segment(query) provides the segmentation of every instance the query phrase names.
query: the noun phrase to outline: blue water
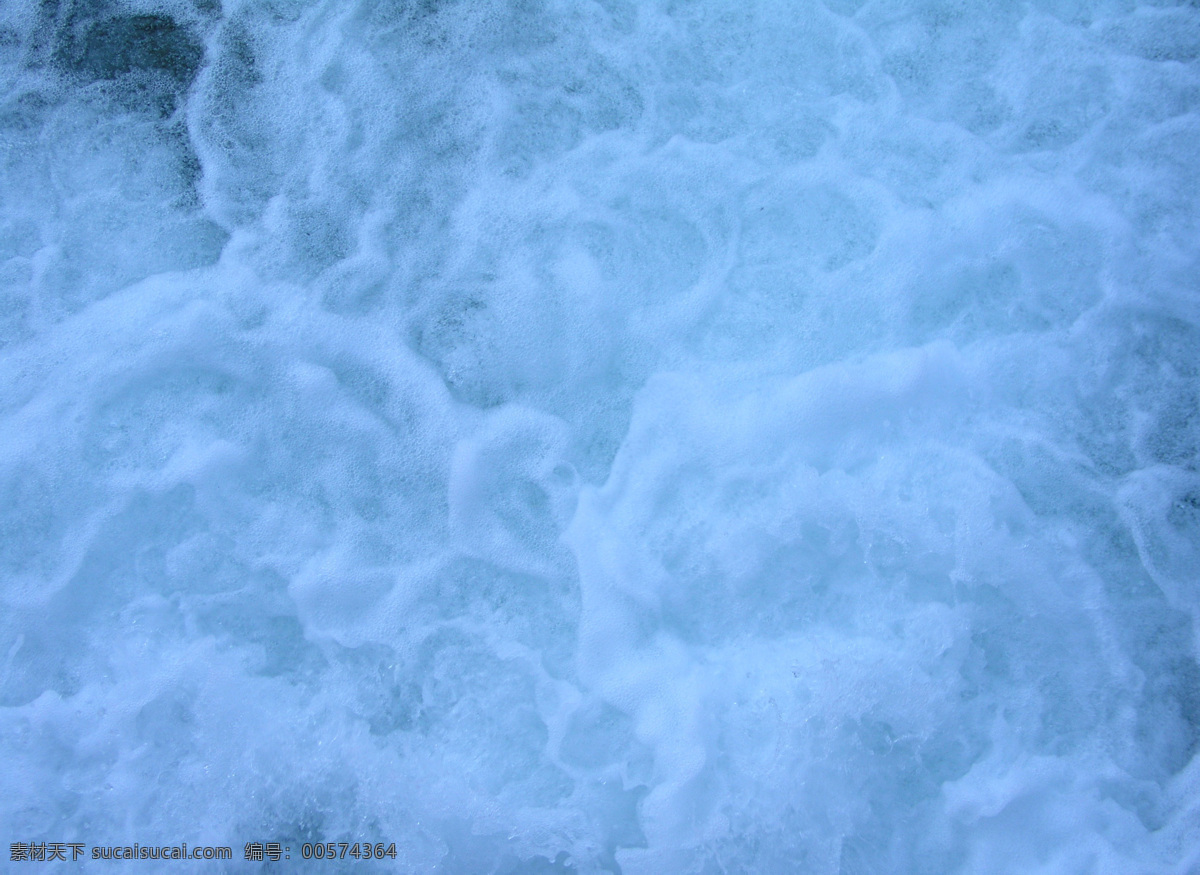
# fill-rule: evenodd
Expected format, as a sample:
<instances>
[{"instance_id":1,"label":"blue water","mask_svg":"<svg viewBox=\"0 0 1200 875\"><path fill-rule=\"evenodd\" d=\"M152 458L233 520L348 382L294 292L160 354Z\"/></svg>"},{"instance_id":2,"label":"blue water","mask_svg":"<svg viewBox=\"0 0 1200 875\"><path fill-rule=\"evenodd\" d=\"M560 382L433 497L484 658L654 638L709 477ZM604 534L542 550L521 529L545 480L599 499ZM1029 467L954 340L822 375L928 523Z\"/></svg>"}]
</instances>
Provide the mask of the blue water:
<instances>
[{"instance_id":1,"label":"blue water","mask_svg":"<svg viewBox=\"0 0 1200 875\"><path fill-rule=\"evenodd\" d=\"M0 9L0 831L3 842L231 845L230 864L96 863L96 871L270 871L241 859L245 842L281 842L298 872L303 842L394 842L395 860L311 864L312 871L475 873L843 873L1200 873L1200 10L1193 1L793 0L6 0Z\"/></svg>"}]
</instances>

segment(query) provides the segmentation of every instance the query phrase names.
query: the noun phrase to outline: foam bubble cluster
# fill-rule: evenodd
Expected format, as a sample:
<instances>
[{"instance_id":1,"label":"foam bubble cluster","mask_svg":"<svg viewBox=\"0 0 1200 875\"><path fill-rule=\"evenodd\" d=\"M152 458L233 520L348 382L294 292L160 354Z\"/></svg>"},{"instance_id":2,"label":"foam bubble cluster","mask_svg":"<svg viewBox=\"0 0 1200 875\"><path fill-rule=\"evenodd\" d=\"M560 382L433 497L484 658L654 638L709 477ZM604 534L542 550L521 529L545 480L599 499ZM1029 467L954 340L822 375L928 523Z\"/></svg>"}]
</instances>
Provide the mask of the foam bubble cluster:
<instances>
[{"instance_id":1,"label":"foam bubble cluster","mask_svg":"<svg viewBox=\"0 0 1200 875\"><path fill-rule=\"evenodd\" d=\"M0 818L10 842L232 845L238 872L245 842L282 842L296 871L303 842L394 842L396 859L354 863L355 871L471 873L1191 873L1200 860L1200 10L1171 0L999 3L832 1L436 0L17 0L0 9Z\"/></svg>"}]
</instances>

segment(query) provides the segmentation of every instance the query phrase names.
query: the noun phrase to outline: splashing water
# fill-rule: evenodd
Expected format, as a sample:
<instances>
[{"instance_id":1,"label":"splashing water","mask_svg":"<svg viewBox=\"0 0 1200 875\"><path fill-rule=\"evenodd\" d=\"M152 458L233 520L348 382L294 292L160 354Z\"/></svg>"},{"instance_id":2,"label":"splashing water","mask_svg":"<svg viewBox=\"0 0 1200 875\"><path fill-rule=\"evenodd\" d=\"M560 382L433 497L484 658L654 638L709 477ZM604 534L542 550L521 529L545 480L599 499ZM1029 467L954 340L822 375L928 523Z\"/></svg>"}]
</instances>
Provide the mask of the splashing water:
<instances>
[{"instance_id":1,"label":"splashing water","mask_svg":"<svg viewBox=\"0 0 1200 875\"><path fill-rule=\"evenodd\" d=\"M396 859L353 861L353 872L530 873L1189 873L1200 871L1200 287L1200 11L1195 4L1128 0L727 2L723 0L15 0L0 7L0 819L10 842L231 844L240 873L243 842L281 842L300 871L303 842L394 842Z\"/></svg>"}]
</instances>

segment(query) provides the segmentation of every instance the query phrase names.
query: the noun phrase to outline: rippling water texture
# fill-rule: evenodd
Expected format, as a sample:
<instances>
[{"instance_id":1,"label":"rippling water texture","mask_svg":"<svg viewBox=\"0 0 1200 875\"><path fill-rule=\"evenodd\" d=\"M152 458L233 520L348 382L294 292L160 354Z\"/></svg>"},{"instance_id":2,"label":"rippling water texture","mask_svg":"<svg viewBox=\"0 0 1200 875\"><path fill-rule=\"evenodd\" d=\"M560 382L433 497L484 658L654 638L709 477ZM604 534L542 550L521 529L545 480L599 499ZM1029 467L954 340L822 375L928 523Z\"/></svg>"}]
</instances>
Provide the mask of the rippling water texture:
<instances>
[{"instance_id":1,"label":"rippling water texture","mask_svg":"<svg viewBox=\"0 0 1200 875\"><path fill-rule=\"evenodd\" d=\"M298 858L304 841L394 841L397 859L345 865L352 872L519 873L1015 873L1190 874L1200 862L1200 7L1170 0L825 0L228 0L6 0L0 9L0 824L3 841L232 845L230 872L267 871L241 859L246 841L281 841Z\"/></svg>"}]
</instances>

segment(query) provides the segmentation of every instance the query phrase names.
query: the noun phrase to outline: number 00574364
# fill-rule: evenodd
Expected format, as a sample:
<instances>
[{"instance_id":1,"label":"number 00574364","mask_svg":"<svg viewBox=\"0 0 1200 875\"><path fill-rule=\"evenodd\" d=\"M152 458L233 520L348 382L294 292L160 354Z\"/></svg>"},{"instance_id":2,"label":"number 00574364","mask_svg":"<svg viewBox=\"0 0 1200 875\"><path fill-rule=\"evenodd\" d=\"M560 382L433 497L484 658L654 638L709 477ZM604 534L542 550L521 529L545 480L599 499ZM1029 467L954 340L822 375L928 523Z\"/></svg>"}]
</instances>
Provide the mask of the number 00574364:
<instances>
[{"instance_id":1,"label":"number 00574364","mask_svg":"<svg viewBox=\"0 0 1200 875\"><path fill-rule=\"evenodd\" d=\"M395 843L388 844L363 842L357 843L330 843L304 843L301 847L301 856L305 859L343 859L348 857L356 859L380 859L389 858L394 860L397 855Z\"/></svg>"}]
</instances>

